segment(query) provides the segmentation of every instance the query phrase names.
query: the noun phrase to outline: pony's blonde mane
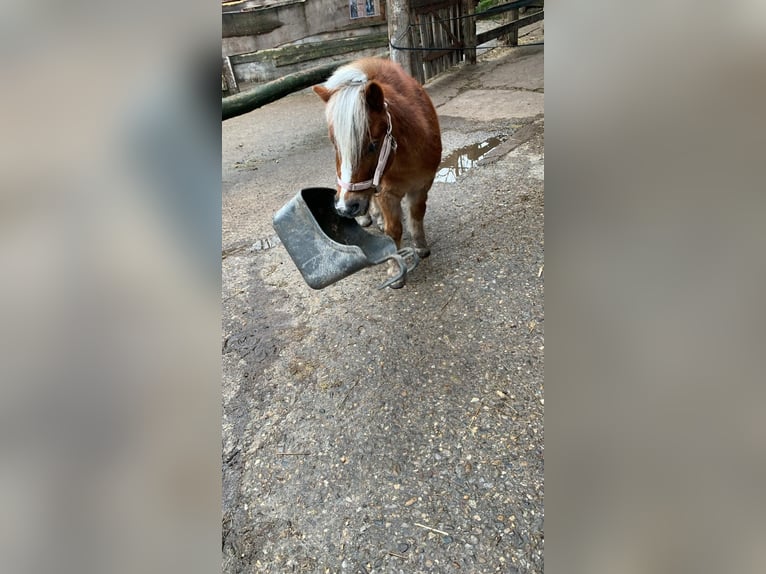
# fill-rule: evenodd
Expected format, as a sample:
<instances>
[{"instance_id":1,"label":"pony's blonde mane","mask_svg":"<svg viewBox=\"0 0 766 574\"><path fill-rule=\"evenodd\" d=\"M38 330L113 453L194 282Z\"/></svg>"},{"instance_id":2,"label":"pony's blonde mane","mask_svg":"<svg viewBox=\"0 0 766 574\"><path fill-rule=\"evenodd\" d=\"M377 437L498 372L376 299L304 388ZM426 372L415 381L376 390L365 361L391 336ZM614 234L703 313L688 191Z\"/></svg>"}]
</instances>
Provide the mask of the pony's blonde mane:
<instances>
[{"instance_id":1,"label":"pony's blonde mane","mask_svg":"<svg viewBox=\"0 0 766 574\"><path fill-rule=\"evenodd\" d=\"M368 121L367 106L365 100L365 86L368 80L367 74L362 70L352 65L340 67L327 81L325 87L334 92L328 103L325 111L328 124L332 125L336 146L342 160L341 171L345 180L349 180L351 172L362 156L364 142L368 129Z\"/></svg>"}]
</instances>

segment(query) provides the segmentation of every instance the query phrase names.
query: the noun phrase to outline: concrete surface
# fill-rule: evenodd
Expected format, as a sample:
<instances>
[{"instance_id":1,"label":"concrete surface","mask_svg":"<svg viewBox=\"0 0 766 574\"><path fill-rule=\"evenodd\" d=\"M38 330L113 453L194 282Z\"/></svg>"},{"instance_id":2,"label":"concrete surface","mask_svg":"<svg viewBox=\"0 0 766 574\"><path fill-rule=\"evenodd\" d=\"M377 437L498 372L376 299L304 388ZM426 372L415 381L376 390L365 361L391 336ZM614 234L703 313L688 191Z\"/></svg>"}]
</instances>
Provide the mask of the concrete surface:
<instances>
[{"instance_id":1,"label":"concrete surface","mask_svg":"<svg viewBox=\"0 0 766 574\"><path fill-rule=\"evenodd\" d=\"M476 66L458 68L426 86L440 113L445 155L494 137L504 142L454 183L437 183L431 190L425 222L433 253L410 276L402 290L374 290L385 277L384 266L364 270L318 292L308 288L275 236L271 216L302 187L334 185L334 158L318 97L306 91L223 123L223 568L225 572L543 572L543 360L544 356L543 263L544 149L542 108L513 104L542 96L543 47L488 51ZM502 97L493 116L469 102L472 89Z\"/></svg>"},{"instance_id":2,"label":"concrete surface","mask_svg":"<svg viewBox=\"0 0 766 574\"><path fill-rule=\"evenodd\" d=\"M544 112L543 94L534 92L492 89L488 90L468 90L442 106L439 110L441 114L451 116L468 117L480 121L486 121L510 117L531 117Z\"/></svg>"}]
</instances>

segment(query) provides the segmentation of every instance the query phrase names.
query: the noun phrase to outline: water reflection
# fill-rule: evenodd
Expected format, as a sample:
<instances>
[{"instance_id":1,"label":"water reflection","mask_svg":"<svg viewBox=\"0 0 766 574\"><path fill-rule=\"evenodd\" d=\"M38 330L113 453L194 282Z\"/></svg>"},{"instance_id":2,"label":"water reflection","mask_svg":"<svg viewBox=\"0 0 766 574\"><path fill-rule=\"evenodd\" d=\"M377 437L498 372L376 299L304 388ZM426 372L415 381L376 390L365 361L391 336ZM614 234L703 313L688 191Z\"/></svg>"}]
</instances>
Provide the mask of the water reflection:
<instances>
[{"instance_id":1,"label":"water reflection","mask_svg":"<svg viewBox=\"0 0 766 574\"><path fill-rule=\"evenodd\" d=\"M477 165L477 163L487 155L487 153L499 145L506 138L496 137L493 136L484 141L455 150L443 160L434 180L436 182L455 183L458 177Z\"/></svg>"}]
</instances>

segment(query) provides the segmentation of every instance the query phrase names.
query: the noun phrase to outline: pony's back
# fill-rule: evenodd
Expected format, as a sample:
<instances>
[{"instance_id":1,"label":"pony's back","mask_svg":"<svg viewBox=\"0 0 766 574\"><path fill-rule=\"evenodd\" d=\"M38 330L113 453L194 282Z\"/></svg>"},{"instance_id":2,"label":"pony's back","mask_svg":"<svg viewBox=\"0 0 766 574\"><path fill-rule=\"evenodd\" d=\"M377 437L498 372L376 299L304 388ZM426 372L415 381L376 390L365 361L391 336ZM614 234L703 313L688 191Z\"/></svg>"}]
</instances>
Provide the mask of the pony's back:
<instances>
[{"instance_id":1,"label":"pony's back","mask_svg":"<svg viewBox=\"0 0 766 574\"><path fill-rule=\"evenodd\" d=\"M375 80L384 86L384 92L394 119L394 124L404 129L397 130L397 140L401 146L418 150L427 169L433 169L435 175L440 163L442 149L439 122L433 103L424 88L398 64L388 59L370 57L361 59L351 65L365 74L369 81Z\"/></svg>"}]
</instances>

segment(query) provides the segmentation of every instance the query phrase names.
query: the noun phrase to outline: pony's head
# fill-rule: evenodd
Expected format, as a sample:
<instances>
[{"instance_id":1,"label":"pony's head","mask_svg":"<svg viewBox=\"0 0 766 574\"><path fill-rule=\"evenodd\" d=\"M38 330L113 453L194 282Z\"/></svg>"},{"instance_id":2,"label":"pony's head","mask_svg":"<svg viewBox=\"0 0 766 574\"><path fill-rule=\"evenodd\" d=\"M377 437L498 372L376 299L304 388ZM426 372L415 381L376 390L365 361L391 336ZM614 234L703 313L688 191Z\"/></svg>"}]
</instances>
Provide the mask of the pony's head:
<instances>
[{"instance_id":1,"label":"pony's head","mask_svg":"<svg viewBox=\"0 0 766 574\"><path fill-rule=\"evenodd\" d=\"M362 70L350 66L339 69L324 85L314 86L313 90L326 104L325 111L331 140L335 148L336 156L337 189L335 206L338 213L346 217L356 217L367 213L371 196L376 190L385 169L392 156L395 145L391 131L391 118L381 85L375 81L370 81Z\"/></svg>"}]
</instances>

